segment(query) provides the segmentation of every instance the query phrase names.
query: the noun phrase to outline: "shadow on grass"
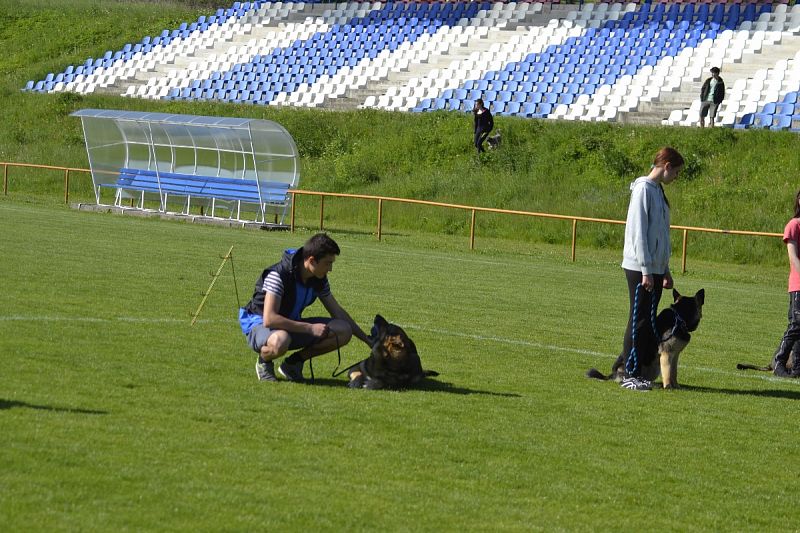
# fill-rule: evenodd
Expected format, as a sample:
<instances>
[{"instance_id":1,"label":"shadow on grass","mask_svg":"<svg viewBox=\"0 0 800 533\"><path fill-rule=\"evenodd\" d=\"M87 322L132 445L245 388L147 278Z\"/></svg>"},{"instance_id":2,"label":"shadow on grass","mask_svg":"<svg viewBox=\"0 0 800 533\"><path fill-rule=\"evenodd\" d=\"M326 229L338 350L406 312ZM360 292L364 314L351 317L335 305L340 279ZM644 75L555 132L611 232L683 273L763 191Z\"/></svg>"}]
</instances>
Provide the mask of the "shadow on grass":
<instances>
[{"instance_id":1,"label":"shadow on grass","mask_svg":"<svg viewBox=\"0 0 800 533\"><path fill-rule=\"evenodd\" d=\"M459 387L455 386L451 383L435 380L429 378L408 390L417 390L430 392L455 394L462 395L472 395L472 394L502 397L518 398L522 396L515 393L504 393ZM341 387L347 387L347 381L328 378L316 378L312 386ZM309 380L307 383L312 384Z\"/></svg>"},{"instance_id":2,"label":"shadow on grass","mask_svg":"<svg viewBox=\"0 0 800 533\"><path fill-rule=\"evenodd\" d=\"M701 386L681 385L679 390L704 393L711 393L733 395L744 395L758 397L775 398L796 400L800 400L800 391L776 390L745 390L723 389L717 389L709 387Z\"/></svg>"},{"instance_id":3,"label":"shadow on grass","mask_svg":"<svg viewBox=\"0 0 800 533\"><path fill-rule=\"evenodd\" d=\"M62 412L78 414L104 415L109 413L106 411L92 410L76 408L68 408L42 405L30 404L26 402L0 399L0 410L5 410L15 408L24 408L38 410L43 410L57 412Z\"/></svg>"}]
</instances>

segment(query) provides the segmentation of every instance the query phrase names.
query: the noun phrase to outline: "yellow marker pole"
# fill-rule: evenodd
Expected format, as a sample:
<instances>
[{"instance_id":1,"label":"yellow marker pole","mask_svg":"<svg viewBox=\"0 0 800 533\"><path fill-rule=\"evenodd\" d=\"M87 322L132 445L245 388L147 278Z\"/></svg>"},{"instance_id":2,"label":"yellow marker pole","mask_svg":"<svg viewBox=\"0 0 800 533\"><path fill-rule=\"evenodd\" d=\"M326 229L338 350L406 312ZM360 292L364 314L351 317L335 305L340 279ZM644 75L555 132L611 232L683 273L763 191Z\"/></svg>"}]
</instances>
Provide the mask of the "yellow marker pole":
<instances>
[{"instance_id":1,"label":"yellow marker pole","mask_svg":"<svg viewBox=\"0 0 800 533\"><path fill-rule=\"evenodd\" d=\"M234 247L232 245L227 254L223 257L223 261L217 271L213 276L212 281L205 294L199 306L193 316L191 323L192 327L194 325L214 285L226 263L230 259L232 259L232 251Z\"/></svg>"}]
</instances>

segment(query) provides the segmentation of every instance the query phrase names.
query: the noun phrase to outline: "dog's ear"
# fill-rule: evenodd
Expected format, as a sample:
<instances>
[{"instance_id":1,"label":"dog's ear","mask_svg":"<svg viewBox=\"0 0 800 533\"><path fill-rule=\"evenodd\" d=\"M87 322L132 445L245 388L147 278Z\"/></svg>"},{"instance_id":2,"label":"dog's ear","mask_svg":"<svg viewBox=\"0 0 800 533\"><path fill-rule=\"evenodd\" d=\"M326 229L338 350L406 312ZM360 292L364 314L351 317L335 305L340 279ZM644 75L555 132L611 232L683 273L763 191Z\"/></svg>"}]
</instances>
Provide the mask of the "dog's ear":
<instances>
[{"instance_id":1,"label":"dog's ear","mask_svg":"<svg viewBox=\"0 0 800 533\"><path fill-rule=\"evenodd\" d=\"M677 302L681 297L680 293L675 289L673 287L673 296L674 302Z\"/></svg>"},{"instance_id":2,"label":"dog's ear","mask_svg":"<svg viewBox=\"0 0 800 533\"><path fill-rule=\"evenodd\" d=\"M388 327L388 323L380 314L376 314L373 327L370 333L372 338L377 339L383 336Z\"/></svg>"},{"instance_id":3,"label":"dog's ear","mask_svg":"<svg viewBox=\"0 0 800 533\"><path fill-rule=\"evenodd\" d=\"M695 295L695 298L698 303L701 307L704 303L704 289L700 289Z\"/></svg>"}]
</instances>

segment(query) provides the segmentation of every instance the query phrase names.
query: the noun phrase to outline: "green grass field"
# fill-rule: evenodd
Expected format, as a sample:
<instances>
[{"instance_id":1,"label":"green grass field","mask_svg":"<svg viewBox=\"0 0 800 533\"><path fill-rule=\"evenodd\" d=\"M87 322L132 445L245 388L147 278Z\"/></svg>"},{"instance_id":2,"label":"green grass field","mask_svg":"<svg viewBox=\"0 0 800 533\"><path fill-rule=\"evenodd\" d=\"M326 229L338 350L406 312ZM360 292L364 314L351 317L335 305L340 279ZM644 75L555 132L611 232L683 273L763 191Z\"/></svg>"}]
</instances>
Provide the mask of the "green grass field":
<instances>
[{"instance_id":1,"label":"green grass field","mask_svg":"<svg viewBox=\"0 0 800 533\"><path fill-rule=\"evenodd\" d=\"M239 230L48 208L8 200L0 202L2 294L0 317L0 458L0 522L4 531L311 530L495 531L500 530L790 530L796 527L790 488L796 486L794 401L800 400L800 383L734 369L737 362L767 363L786 325L785 269L696 262L675 284L686 294L706 288L705 318L681 360L682 390L636 393L582 377L590 366L607 371L620 347L628 296L616 253L582 249L572 264L565 248L483 241L480 252L468 252L462 238L393 233L378 243L372 235L330 230L344 250L330 279L337 298L366 329L377 312L405 327L417 344L425 366L442 374L421 391L350 391L342 378L332 378L335 354L315 360L316 385L258 383L253 369L255 358L237 327L234 279L226 266L195 327L188 324L225 252L232 244L238 291L244 304L260 269L312 234ZM363 359L367 350L356 342L342 350L343 364Z\"/></svg>"}]
</instances>

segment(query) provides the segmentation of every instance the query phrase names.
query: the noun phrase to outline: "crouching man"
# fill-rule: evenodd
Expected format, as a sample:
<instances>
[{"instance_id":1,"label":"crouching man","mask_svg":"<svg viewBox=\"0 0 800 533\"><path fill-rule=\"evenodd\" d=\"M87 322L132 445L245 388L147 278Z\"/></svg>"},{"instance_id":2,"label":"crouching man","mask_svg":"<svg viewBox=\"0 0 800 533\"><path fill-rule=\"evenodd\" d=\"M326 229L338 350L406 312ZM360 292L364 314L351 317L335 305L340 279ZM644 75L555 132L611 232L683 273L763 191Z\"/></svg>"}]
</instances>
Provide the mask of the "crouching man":
<instances>
[{"instance_id":1,"label":"crouching man","mask_svg":"<svg viewBox=\"0 0 800 533\"><path fill-rule=\"evenodd\" d=\"M295 351L280 364L278 371L287 381L304 382L303 367L306 360L332 351L348 343L353 335L371 347L369 338L334 298L327 277L340 250L336 242L325 233L312 236L299 250L286 250L280 262L265 269L257 281L252 299L239 313L240 324L250 346L259 354L256 366L257 378L262 381L277 381L273 361L291 351ZM318 298L331 316L302 318L302 311Z\"/></svg>"}]
</instances>

